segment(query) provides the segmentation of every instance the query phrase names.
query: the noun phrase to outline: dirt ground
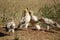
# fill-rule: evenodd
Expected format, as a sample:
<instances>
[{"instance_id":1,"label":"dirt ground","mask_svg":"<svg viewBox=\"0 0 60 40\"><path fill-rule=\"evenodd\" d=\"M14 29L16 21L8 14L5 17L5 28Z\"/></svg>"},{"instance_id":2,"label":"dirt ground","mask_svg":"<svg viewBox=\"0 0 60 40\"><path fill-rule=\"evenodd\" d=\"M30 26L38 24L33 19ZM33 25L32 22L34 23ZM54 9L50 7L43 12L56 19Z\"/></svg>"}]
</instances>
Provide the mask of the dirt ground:
<instances>
[{"instance_id":1,"label":"dirt ground","mask_svg":"<svg viewBox=\"0 0 60 40\"><path fill-rule=\"evenodd\" d=\"M5 28L0 28L0 40L12 40L16 39L17 36L18 40L60 40L60 31L53 31L55 32L50 31L46 32L48 31L41 31L29 29L27 30L23 29L25 30L21 29L23 30L16 30L13 36L12 33L10 36L8 35L9 33L5 31Z\"/></svg>"}]
</instances>

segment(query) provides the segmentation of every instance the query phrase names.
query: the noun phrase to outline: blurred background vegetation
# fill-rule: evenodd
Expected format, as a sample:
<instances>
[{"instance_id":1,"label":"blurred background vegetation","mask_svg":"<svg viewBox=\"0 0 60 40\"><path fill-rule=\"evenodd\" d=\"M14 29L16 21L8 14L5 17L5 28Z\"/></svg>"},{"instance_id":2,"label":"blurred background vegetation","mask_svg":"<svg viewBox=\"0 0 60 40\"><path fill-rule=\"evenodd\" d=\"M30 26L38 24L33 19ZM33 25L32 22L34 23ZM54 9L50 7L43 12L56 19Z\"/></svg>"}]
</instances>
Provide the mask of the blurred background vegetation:
<instances>
[{"instance_id":1,"label":"blurred background vegetation","mask_svg":"<svg viewBox=\"0 0 60 40\"><path fill-rule=\"evenodd\" d=\"M60 22L60 0L0 0L0 26L5 26L7 21L10 19L8 18L12 16L13 17L16 24L17 26L18 24L18 23L21 18L24 8L28 7L28 8L34 12L34 14L40 18L42 16L49 18L58 22L59 24Z\"/></svg>"}]
</instances>

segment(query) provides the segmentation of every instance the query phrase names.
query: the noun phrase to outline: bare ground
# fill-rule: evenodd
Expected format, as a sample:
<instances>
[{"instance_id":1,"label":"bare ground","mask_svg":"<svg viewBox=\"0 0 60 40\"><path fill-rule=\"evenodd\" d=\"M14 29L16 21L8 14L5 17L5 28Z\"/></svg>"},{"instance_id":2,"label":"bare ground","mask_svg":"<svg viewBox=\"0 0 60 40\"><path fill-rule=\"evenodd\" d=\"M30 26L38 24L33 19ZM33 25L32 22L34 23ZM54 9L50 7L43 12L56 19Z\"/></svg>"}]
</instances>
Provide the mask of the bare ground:
<instances>
[{"instance_id":1,"label":"bare ground","mask_svg":"<svg viewBox=\"0 0 60 40\"><path fill-rule=\"evenodd\" d=\"M0 28L0 40L14 40L16 36L17 36L19 40L60 40L60 31L47 31L49 32L45 31L41 31L28 29L29 30L16 30L13 36L12 33L9 37L8 33L9 34L7 31L6 33L4 28Z\"/></svg>"}]
</instances>

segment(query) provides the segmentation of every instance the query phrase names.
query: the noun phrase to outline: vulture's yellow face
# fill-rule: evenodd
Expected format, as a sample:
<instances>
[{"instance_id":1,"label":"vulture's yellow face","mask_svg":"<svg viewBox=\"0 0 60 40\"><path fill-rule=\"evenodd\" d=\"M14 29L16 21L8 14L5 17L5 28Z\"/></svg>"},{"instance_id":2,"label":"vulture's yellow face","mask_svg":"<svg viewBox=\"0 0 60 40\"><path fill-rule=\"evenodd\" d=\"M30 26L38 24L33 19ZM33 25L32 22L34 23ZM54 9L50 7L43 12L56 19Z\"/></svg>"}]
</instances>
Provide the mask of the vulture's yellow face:
<instances>
[{"instance_id":1,"label":"vulture's yellow face","mask_svg":"<svg viewBox=\"0 0 60 40\"><path fill-rule=\"evenodd\" d=\"M13 17L10 17L10 21L13 21Z\"/></svg>"}]
</instances>

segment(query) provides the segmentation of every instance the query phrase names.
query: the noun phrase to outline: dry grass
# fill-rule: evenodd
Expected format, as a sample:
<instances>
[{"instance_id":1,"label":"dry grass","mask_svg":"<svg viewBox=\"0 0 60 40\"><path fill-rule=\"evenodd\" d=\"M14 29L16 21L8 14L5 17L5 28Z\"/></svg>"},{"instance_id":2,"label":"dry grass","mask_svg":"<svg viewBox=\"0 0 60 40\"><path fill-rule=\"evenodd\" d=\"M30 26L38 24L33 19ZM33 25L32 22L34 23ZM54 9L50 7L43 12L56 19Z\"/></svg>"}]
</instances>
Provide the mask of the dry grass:
<instances>
[{"instance_id":1,"label":"dry grass","mask_svg":"<svg viewBox=\"0 0 60 40\"><path fill-rule=\"evenodd\" d=\"M3 17L3 16L7 18L11 17L9 16L13 16L13 17L16 22L16 24L17 24L22 15L23 11L24 8L28 7L29 9L34 11L35 15L39 16L37 15L39 15L40 18L40 13L38 13L38 11L40 8L45 6L46 5L50 6L54 4L53 1L54 0L0 0L0 20L1 22L1 17ZM60 4L60 0L58 0L58 4L59 2ZM57 2L56 0L55 1Z\"/></svg>"}]
</instances>

